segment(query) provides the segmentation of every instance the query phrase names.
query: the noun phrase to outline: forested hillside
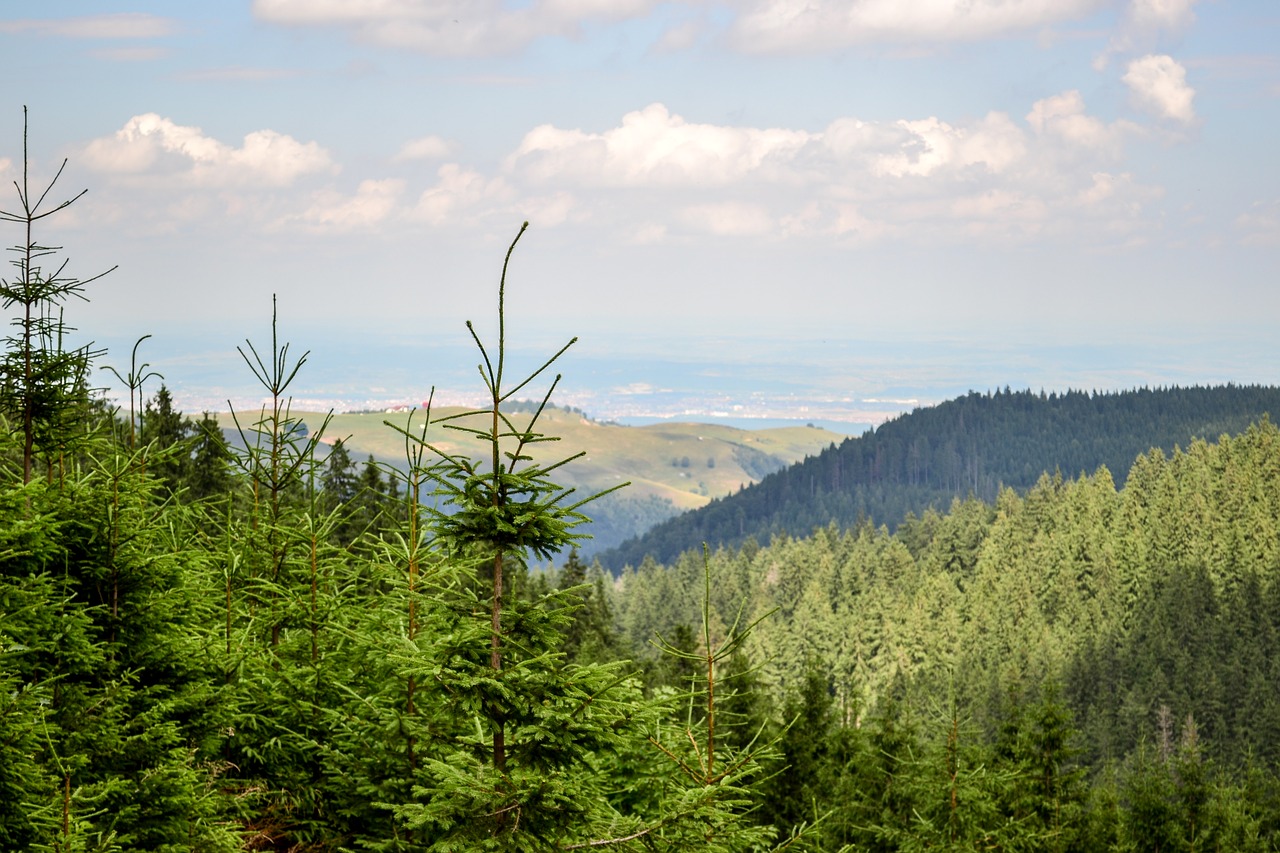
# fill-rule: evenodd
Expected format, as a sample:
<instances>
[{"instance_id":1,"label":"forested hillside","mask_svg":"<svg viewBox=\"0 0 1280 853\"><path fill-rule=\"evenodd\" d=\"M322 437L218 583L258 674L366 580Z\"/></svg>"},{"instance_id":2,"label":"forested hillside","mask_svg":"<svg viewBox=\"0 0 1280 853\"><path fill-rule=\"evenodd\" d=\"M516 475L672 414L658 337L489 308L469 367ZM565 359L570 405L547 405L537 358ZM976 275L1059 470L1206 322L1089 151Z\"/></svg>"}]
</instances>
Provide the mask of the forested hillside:
<instances>
[{"instance_id":1,"label":"forested hillside","mask_svg":"<svg viewBox=\"0 0 1280 853\"><path fill-rule=\"evenodd\" d=\"M971 495L992 502L1003 486L1023 491L1035 484L1041 473L1058 471L1069 477L1105 466L1123 478L1135 458L1153 447L1169 452L1194 440L1239 432L1266 414L1280 412L1280 388L1230 385L1221 387L1163 388L1101 393L1070 391L1062 394L1004 390L985 394L976 393L900 416L870 433L849 439L730 496L661 523L642 535L600 555L601 563L618 572L626 564L637 565L648 555L665 562L698 545L739 545L751 536L763 544L776 534L805 535L832 522L844 528L865 520L894 527L909 513L919 514L929 507L945 509L953 498Z\"/></svg>"},{"instance_id":2,"label":"forested hillside","mask_svg":"<svg viewBox=\"0 0 1280 853\"><path fill-rule=\"evenodd\" d=\"M1001 823L996 801L1008 794L1005 761L1028 748L1057 768L1076 766L1084 775L1053 780L1055 797L1076 798L1069 834L1096 830L1078 785L1088 782L1114 799L1108 808L1153 810L1144 817L1130 811L1119 829L1155 819L1154 835L1124 844L1113 834L1066 846L1031 844L1028 849L1272 849L1280 815L1273 773L1280 758L1280 429L1266 421L1212 445L1199 440L1169 456L1155 449L1135 460L1120 491L1107 468L1074 480L1044 475L1024 497L1007 488L991 504L972 498L908 519L895 534L866 524L845 532L833 526L804 539L778 538L769 546L716 551L709 559L713 624L767 616L746 643L742 664L777 703L820 723L823 739L796 736L789 759L809 765L821 783L779 783L810 798L815 814L831 809L840 828L830 838L876 848L883 826L872 832L896 767L926 776L911 779L898 809L916 801L918 784L937 786L924 798L918 837L945 838L941 792L948 789L972 810L965 817L986 825L959 830L971 843L986 837L991 849L1016 849L1020 830ZM636 643L653 634L678 637L704 618L697 607L705 572L702 555L691 552L668 568L651 562L622 574L616 604L626 638ZM1216 834L1237 818L1273 840L1266 843ZM1238 804L1218 800L1225 786L1243 800Z\"/></svg>"},{"instance_id":3,"label":"forested hillside","mask_svg":"<svg viewBox=\"0 0 1280 853\"><path fill-rule=\"evenodd\" d=\"M309 356L290 351L273 310L269 330L240 349L267 402L234 418L239 447L228 447L214 417L185 418L145 360L145 335L117 371L130 396L117 408L92 393L88 379L103 353L69 346L62 308L86 290L31 234L43 216L62 209L23 180L18 211L2 214L27 232L0 292L12 320L0 367L0 851L158 851L432 851L887 851L1276 851L1280 835L1280 431L1266 419L1221 442L1139 454L1120 490L1106 467L1078 479L1043 475L1024 496L1009 488L909 517L894 532L868 524L679 558L671 567L648 561L615 579L574 553L593 501L561 484L579 449L534 459L530 446L559 446L540 418L559 381L546 368L511 376L506 359L506 262L498 283L498 340L476 342L486 405L467 413L426 412L385 426L405 453L399 478L371 463L359 468L339 441L320 454L329 419L301 423L288 394ZM517 421L503 408L519 389L542 388L539 406ZM450 452L459 435L483 453Z\"/></svg>"}]
</instances>

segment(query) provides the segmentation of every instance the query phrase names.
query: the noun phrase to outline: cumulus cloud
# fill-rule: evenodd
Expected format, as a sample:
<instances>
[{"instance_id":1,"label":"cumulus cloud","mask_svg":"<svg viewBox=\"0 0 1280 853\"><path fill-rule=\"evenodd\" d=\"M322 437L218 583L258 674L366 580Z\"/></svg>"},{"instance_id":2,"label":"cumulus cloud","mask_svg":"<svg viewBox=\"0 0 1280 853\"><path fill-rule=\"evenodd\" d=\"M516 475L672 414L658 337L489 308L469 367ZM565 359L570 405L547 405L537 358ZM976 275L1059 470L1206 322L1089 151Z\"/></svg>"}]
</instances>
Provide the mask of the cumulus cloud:
<instances>
[{"instance_id":1,"label":"cumulus cloud","mask_svg":"<svg viewBox=\"0 0 1280 853\"><path fill-rule=\"evenodd\" d=\"M933 117L915 121L899 120L895 126L902 132L892 153L881 154L872 167L877 174L893 176L915 175L926 176L939 169L980 166L991 172L1001 172L1024 156L1026 147L1023 133L1004 113L993 113L969 127L956 127Z\"/></svg>"},{"instance_id":2,"label":"cumulus cloud","mask_svg":"<svg viewBox=\"0 0 1280 853\"><path fill-rule=\"evenodd\" d=\"M253 185L286 186L305 174L337 171L328 153L315 142L301 143L291 137L272 130L259 130L246 135L238 148L204 135L199 127L184 126L153 113L133 117L114 135L93 140L85 149L85 159L90 167L103 172L175 179L202 186L232 186Z\"/></svg>"},{"instance_id":3,"label":"cumulus cloud","mask_svg":"<svg viewBox=\"0 0 1280 853\"><path fill-rule=\"evenodd\" d=\"M1129 63L1127 70L1122 79L1129 88L1134 101L1142 108L1158 116L1186 123L1193 121L1195 117L1193 102L1195 91L1186 83L1186 69L1169 55L1147 55Z\"/></svg>"},{"instance_id":4,"label":"cumulus cloud","mask_svg":"<svg viewBox=\"0 0 1280 853\"><path fill-rule=\"evenodd\" d=\"M796 53L878 42L941 42L987 38L1017 32L1033 31L1065 21L1078 19L1107 4L1104 0L913 0L747 0L744 10L731 27L731 38L736 45L749 52Z\"/></svg>"},{"instance_id":5,"label":"cumulus cloud","mask_svg":"<svg viewBox=\"0 0 1280 853\"><path fill-rule=\"evenodd\" d=\"M258 19L285 26L334 26L349 30L355 38L363 42L445 56L497 55L517 51L536 39L548 36L577 37L584 23L595 21L614 21L643 15L656 5L658 0L539 0L514 8L500 0L254 0L253 11Z\"/></svg>"},{"instance_id":6,"label":"cumulus cloud","mask_svg":"<svg viewBox=\"0 0 1280 853\"><path fill-rule=\"evenodd\" d=\"M501 177L486 177L479 172L454 163L441 165L437 173L438 183L422 193L413 212L416 217L432 225L456 225L473 223L500 208L508 206L518 198L515 190Z\"/></svg>"},{"instance_id":7,"label":"cumulus cloud","mask_svg":"<svg viewBox=\"0 0 1280 853\"><path fill-rule=\"evenodd\" d=\"M288 217L292 221L299 221L313 229L347 231L365 229L381 224L390 217L404 188L404 181L396 179L362 181L353 195L345 196L331 190L324 190L315 195L309 208L298 217Z\"/></svg>"},{"instance_id":8,"label":"cumulus cloud","mask_svg":"<svg viewBox=\"0 0 1280 853\"><path fill-rule=\"evenodd\" d=\"M525 181L599 187L712 188L754 183L796 187L831 184L836 177L871 178L939 177L971 179L978 175L1003 175L1027 159L1031 136L1009 116L998 111L962 124L952 124L935 117L874 123L850 117L837 119L821 132L776 128L733 127L689 122L660 104L626 114L618 127L598 132L543 125L530 131L506 162L507 171ZM1060 136L1071 144L1095 149L1114 148L1122 131L1086 114L1079 92L1071 92L1036 103L1026 120L1035 133Z\"/></svg>"},{"instance_id":9,"label":"cumulus cloud","mask_svg":"<svg viewBox=\"0 0 1280 853\"><path fill-rule=\"evenodd\" d=\"M56 19L23 19L8 21L0 21L0 33L22 33L80 39L134 39L159 38L171 35L179 31L176 22L172 19L141 13L119 13Z\"/></svg>"},{"instance_id":10,"label":"cumulus cloud","mask_svg":"<svg viewBox=\"0 0 1280 853\"><path fill-rule=\"evenodd\" d=\"M1118 157L1126 136L1139 132L1137 126L1129 122L1119 121L1109 124L1087 113L1083 98L1078 90L1071 90L1035 102L1025 120L1038 135L1061 141L1069 150L1090 152L1107 157Z\"/></svg>"},{"instance_id":11,"label":"cumulus cloud","mask_svg":"<svg viewBox=\"0 0 1280 853\"><path fill-rule=\"evenodd\" d=\"M1124 121L1108 123L1088 113L1079 91L1069 91L1035 102L1022 123L1001 112L951 123L935 116L882 123L841 117L820 131L714 125L690 122L658 103L625 115L616 127L595 131L543 125L530 131L505 163L509 189L575 186L578 206L591 209L596 221L623 219L628 204L644 207L642 221L630 221L650 243L693 232L729 237L835 236L867 241L920 233L923 226L935 234L992 235L1005 239L1059 229L1069 217L1137 219L1152 195L1127 174L1115 175L1106 166L1122 156L1126 141L1142 133L1138 126ZM665 206L669 213L656 216L652 205Z\"/></svg>"},{"instance_id":12,"label":"cumulus cloud","mask_svg":"<svg viewBox=\"0 0 1280 853\"><path fill-rule=\"evenodd\" d=\"M168 191L158 203L156 192L146 196L153 218L182 202L168 220L190 215L247 217L270 228L320 232L354 231L398 223L451 229L528 219L542 226L572 225L638 243L679 242L700 234L728 240L820 240L859 244L893 240L925 244L971 240L1079 239L1081 232L1128 235L1140 230L1159 189L1145 186L1124 167L1126 145L1144 135L1140 125L1104 121L1089 113L1079 91L1066 91L1036 101L1020 119L999 111L975 118L912 117L878 122L847 115L817 129L744 126L691 121L658 102L623 115L615 124L595 128L533 127L498 164L468 164L443 159L454 152L437 136L406 141L392 161L437 160L435 175L423 186L416 167L342 188L324 185L337 168L324 148L269 130L255 131L233 145L153 113L134 117L117 133L91 142L84 152L89 165L138 187Z\"/></svg>"},{"instance_id":13,"label":"cumulus cloud","mask_svg":"<svg viewBox=\"0 0 1280 853\"><path fill-rule=\"evenodd\" d=\"M771 166L792 160L797 152L814 137L803 131L730 127L686 122L681 116L671 114L664 105L657 103L625 115L620 126L601 133L562 129L545 124L530 131L507 162L508 169L534 181L579 181L617 186L667 185L672 186L703 185L713 186L734 183L769 171Z\"/></svg>"}]
</instances>

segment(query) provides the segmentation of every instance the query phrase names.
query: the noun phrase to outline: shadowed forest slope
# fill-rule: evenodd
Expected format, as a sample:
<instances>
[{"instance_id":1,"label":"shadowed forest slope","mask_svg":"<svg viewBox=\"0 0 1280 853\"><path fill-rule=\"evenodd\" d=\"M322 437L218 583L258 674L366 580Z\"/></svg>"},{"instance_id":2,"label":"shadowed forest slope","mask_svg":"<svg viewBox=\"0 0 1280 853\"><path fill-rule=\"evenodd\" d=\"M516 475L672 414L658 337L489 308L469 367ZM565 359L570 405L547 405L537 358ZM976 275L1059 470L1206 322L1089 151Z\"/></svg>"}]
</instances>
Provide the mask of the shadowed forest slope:
<instances>
[{"instance_id":1,"label":"shadowed forest slope","mask_svg":"<svg viewBox=\"0 0 1280 853\"><path fill-rule=\"evenodd\" d=\"M601 563L615 571L649 557L669 563L681 553L700 546L739 545L751 536L763 544L776 534L804 535L832 523L845 528L864 520L895 527L910 513L919 514L929 507L945 509L954 498L972 495L992 502L1003 486L1022 491L1034 485L1042 473L1059 471L1070 477L1105 466L1113 472L1127 472L1134 459L1154 447L1169 452L1194 440L1239 432L1269 413L1280 412L1280 388L1230 385L1215 387L1143 389L1112 393L1073 391L1051 394L1004 390L984 394L975 392L935 406L919 409L888 422L874 432L850 438L737 493L661 523L644 534L600 555Z\"/></svg>"}]
</instances>

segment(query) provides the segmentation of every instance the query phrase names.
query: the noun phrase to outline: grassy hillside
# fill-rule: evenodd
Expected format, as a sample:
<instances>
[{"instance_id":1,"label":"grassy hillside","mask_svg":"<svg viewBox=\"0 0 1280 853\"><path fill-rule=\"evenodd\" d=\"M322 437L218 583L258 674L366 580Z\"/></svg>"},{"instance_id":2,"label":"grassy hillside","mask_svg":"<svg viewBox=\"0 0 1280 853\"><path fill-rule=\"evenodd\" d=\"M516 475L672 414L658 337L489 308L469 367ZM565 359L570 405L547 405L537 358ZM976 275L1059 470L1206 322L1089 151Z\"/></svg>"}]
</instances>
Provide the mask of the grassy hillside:
<instances>
[{"instance_id":1,"label":"grassy hillside","mask_svg":"<svg viewBox=\"0 0 1280 853\"><path fill-rule=\"evenodd\" d=\"M845 438L827 430L808 426L753 430L711 424L667 423L631 427L593 421L575 412L548 408L539 420L539 431L562 439L533 446L534 457L542 461L584 452L586 457L563 469L562 483L587 493L630 481L631 487L591 507L593 540L582 550L589 554L612 546L681 511L696 508L761 480L764 476L816 454ZM325 435L328 442L342 437L354 460L361 461L370 454L385 464L404 467L404 438L386 425L387 420L404 427L408 414L353 413L335 415ZM440 426L430 428L431 442L447 452L463 452L470 441L466 434ZM462 408L433 409L433 420L462 412ZM324 419L322 413L303 413L304 420L314 428ZM219 414L219 424L226 430L234 427L229 414ZM528 414L512 414L513 423L527 426ZM253 419L253 413L240 413L242 427ZM421 412L414 421L421 426Z\"/></svg>"}]
</instances>

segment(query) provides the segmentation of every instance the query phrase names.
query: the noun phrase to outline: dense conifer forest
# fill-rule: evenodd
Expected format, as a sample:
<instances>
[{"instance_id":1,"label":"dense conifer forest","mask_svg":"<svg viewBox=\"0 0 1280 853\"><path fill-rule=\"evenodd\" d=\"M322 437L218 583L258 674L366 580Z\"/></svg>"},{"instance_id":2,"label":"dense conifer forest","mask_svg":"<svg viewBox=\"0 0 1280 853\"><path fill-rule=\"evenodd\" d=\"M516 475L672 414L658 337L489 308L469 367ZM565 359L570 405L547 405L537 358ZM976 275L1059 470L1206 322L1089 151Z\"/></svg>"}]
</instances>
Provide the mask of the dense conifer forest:
<instances>
[{"instance_id":1,"label":"dense conifer forest","mask_svg":"<svg viewBox=\"0 0 1280 853\"><path fill-rule=\"evenodd\" d=\"M1122 489L1107 466L1075 478L1044 472L1024 494L1007 487L908 516L894 531L865 521L642 564L615 578L571 549L589 529L590 498L555 485L574 453L534 464L539 412L517 429L503 409L518 394L552 398L557 351L532 375L511 375L506 361L508 253L498 280L498 338L474 337L487 404L468 417L434 420L429 409L386 425L404 442L403 477L352 459L341 442L317 455L327 423L299 424L288 390L309 359L285 344L280 317L240 349L267 402L258 412L236 412L240 448L231 448L210 416L185 417L145 358L145 337L117 373L130 390L127 404L113 408L91 389L103 353L68 346L63 310L92 290L34 236L50 193L21 183L18 209L3 216L25 232L0 293L10 320L0 380L0 849L19 851L283 851L1274 850L1280 847L1280 433L1267 419L1215 440L1144 452L1125 463ZM475 441L475 454L439 453L438 436L460 432Z\"/></svg>"},{"instance_id":2,"label":"dense conifer forest","mask_svg":"<svg viewBox=\"0 0 1280 853\"><path fill-rule=\"evenodd\" d=\"M651 556L666 563L703 542L718 545L740 545L750 536L763 543L777 534L806 535L831 522L850 527L864 521L896 527L909 512L918 515L930 508L945 510L954 498L974 496L992 503L1006 486L1025 493L1045 470L1073 477L1105 466L1122 481L1134 459L1154 447L1168 452L1197 440L1238 433L1269 413L1280 413L1280 387L1231 386L1157 388L1104 393L1076 391L1053 393L1003 390L969 395L905 414L860 437L852 437L735 494L663 522L644 533L597 556L615 572Z\"/></svg>"}]
</instances>

